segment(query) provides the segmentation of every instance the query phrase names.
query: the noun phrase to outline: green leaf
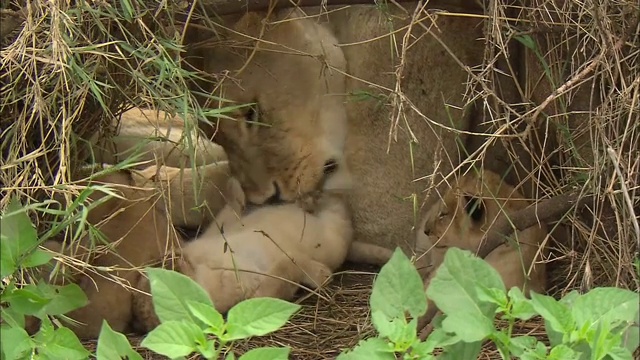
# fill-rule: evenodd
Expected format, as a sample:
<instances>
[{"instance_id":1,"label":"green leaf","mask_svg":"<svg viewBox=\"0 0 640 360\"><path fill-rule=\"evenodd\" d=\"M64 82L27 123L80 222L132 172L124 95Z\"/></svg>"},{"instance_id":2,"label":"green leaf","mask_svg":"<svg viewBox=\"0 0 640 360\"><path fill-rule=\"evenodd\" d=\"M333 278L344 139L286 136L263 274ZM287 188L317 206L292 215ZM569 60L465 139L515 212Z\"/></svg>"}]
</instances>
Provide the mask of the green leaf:
<instances>
[{"instance_id":1,"label":"green leaf","mask_svg":"<svg viewBox=\"0 0 640 360\"><path fill-rule=\"evenodd\" d=\"M528 48L532 50L536 50L536 44L532 37L529 35L524 34L526 35L522 35L514 36L514 38Z\"/></svg>"},{"instance_id":2,"label":"green leaf","mask_svg":"<svg viewBox=\"0 0 640 360\"><path fill-rule=\"evenodd\" d=\"M626 289L601 287L592 289L587 293L579 297L575 300L571 310L578 327L588 324L591 329L599 324L612 324L616 322L632 322L639 310L640 294L634 292Z\"/></svg>"},{"instance_id":3,"label":"green leaf","mask_svg":"<svg viewBox=\"0 0 640 360\"><path fill-rule=\"evenodd\" d=\"M580 360L580 354L576 352L572 349L565 345L561 344L552 348L547 359L550 360Z\"/></svg>"},{"instance_id":4,"label":"green leaf","mask_svg":"<svg viewBox=\"0 0 640 360\"><path fill-rule=\"evenodd\" d=\"M535 349L531 350L526 350L519 359L523 360L542 360L547 359L547 348L542 342L538 342L536 345Z\"/></svg>"},{"instance_id":5,"label":"green leaf","mask_svg":"<svg viewBox=\"0 0 640 360\"><path fill-rule=\"evenodd\" d=\"M508 301L505 292L499 289L493 288L488 288L484 286L480 285L477 289L478 300L484 302L492 303L496 305L501 309L506 309Z\"/></svg>"},{"instance_id":6,"label":"green leaf","mask_svg":"<svg viewBox=\"0 0 640 360\"><path fill-rule=\"evenodd\" d=\"M200 328L195 324L190 322L170 320L160 324L147 335L140 345L157 353L173 359L186 356L193 352L197 351L198 343L204 343L206 339Z\"/></svg>"},{"instance_id":7,"label":"green leaf","mask_svg":"<svg viewBox=\"0 0 640 360\"><path fill-rule=\"evenodd\" d=\"M239 360L288 360L290 351L290 348L282 348L265 347L261 348L253 349L239 357Z\"/></svg>"},{"instance_id":8,"label":"green leaf","mask_svg":"<svg viewBox=\"0 0 640 360\"><path fill-rule=\"evenodd\" d=\"M625 348L619 347L615 347L609 351L607 355L612 359L610 360L633 360L633 356L632 352ZM560 360L559 357L558 360Z\"/></svg>"},{"instance_id":9,"label":"green leaf","mask_svg":"<svg viewBox=\"0 0 640 360\"><path fill-rule=\"evenodd\" d=\"M394 344L395 351L400 352L405 352L414 342L417 336L417 319L412 319L411 322L407 323L404 317L395 318L390 320L380 311L372 311L371 313L372 321L379 333L381 337L387 338Z\"/></svg>"},{"instance_id":10,"label":"green leaf","mask_svg":"<svg viewBox=\"0 0 640 360\"><path fill-rule=\"evenodd\" d=\"M506 291L499 274L488 264L468 251L455 248L451 248L446 252L443 264L439 267L427 290L427 296L432 299L441 311L448 316L443 320L443 330L456 333L466 342L474 342L482 340L491 334L494 329L493 323L496 305L479 300L477 289L480 286Z\"/></svg>"},{"instance_id":11,"label":"green leaf","mask_svg":"<svg viewBox=\"0 0 640 360\"><path fill-rule=\"evenodd\" d=\"M46 297L36 285L32 284L29 284L20 289L14 289L10 293L5 295L2 300L7 302L10 304L10 308L15 312L26 315L35 315L46 307L51 301L51 299Z\"/></svg>"},{"instance_id":12,"label":"green leaf","mask_svg":"<svg viewBox=\"0 0 640 360\"><path fill-rule=\"evenodd\" d=\"M46 282L39 282L38 287L47 298L51 299L41 311L36 316L41 317L45 315L62 315L79 308L86 306L88 303L88 299L85 293L78 285L73 283L61 286L47 284Z\"/></svg>"},{"instance_id":13,"label":"green leaf","mask_svg":"<svg viewBox=\"0 0 640 360\"><path fill-rule=\"evenodd\" d=\"M52 327L43 326L38 334L41 336L36 337L37 345L39 354L44 358L53 359L77 360L86 359L92 354L87 350L86 350L73 332L73 331L65 327L62 327L54 330Z\"/></svg>"},{"instance_id":14,"label":"green leaf","mask_svg":"<svg viewBox=\"0 0 640 360\"><path fill-rule=\"evenodd\" d=\"M224 325L224 320L222 315L211 305L187 300L187 306L190 312L197 318L211 328L212 332L216 335L220 337L222 329Z\"/></svg>"},{"instance_id":15,"label":"green leaf","mask_svg":"<svg viewBox=\"0 0 640 360\"><path fill-rule=\"evenodd\" d=\"M515 356L519 357L526 352L535 349L537 342L538 342L536 338L532 336L517 336L509 339L509 349L511 353Z\"/></svg>"},{"instance_id":16,"label":"green leaf","mask_svg":"<svg viewBox=\"0 0 640 360\"><path fill-rule=\"evenodd\" d=\"M25 316L21 313L15 310L13 307L9 306L10 307L4 307L0 308L0 312L2 317L2 321L6 324L11 325L9 326L14 327L25 328Z\"/></svg>"},{"instance_id":17,"label":"green leaf","mask_svg":"<svg viewBox=\"0 0 640 360\"><path fill-rule=\"evenodd\" d=\"M417 347L421 354L426 353L432 353L436 347L444 347L449 346L461 341L460 337L454 334L448 333L441 328L436 327L427 338L424 342L420 343Z\"/></svg>"},{"instance_id":18,"label":"green leaf","mask_svg":"<svg viewBox=\"0 0 640 360\"><path fill-rule=\"evenodd\" d=\"M96 353L97 360L119 360L125 358L129 360L143 360L142 356L133 350L128 340L124 335L113 330L104 319L103 321L98 341Z\"/></svg>"},{"instance_id":19,"label":"green leaf","mask_svg":"<svg viewBox=\"0 0 640 360\"><path fill-rule=\"evenodd\" d=\"M0 326L0 337L2 340L0 343L4 355L3 359L10 360L25 358L26 353L30 351L34 347L34 343L27 332L23 328L7 326L5 323Z\"/></svg>"},{"instance_id":20,"label":"green leaf","mask_svg":"<svg viewBox=\"0 0 640 360\"><path fill-rule=\"evenodd\" d=\"M362 340L350 351L346 351L340 354L335 360L361 360L365 359L370 360L396 360L392 345L381 339L376 337Z\"/></svg>"},{"instance_id":21,"label":"green leaf","mask_svg":"<svg viewBox=\"0 0 640 360\"><path fill-rule=\"evenodd\" d=\"M48 263L54 257L51 253L38 249L37 249L32 253L23 261L21 265L26 268L31 268L43 265Z\"/></svg>"},{"instance_id":22,"label":"green leaf","mask_svg":"<svg viewBox=\"0 0 640 360\"><path fill-rule=\"evenodd\" d=\"M262 336L277 330L283 326L295 312L299 310L302 306L275 298L252 298L240 302L230 309L227 315L227 332L223 337L223 341L228 341L247 338L254 336Z\"/></svg>"},{"instance_id":23,"label":"green leaf","mask_svg":"<svg viewBox=\"0 0 640 360\"><path fill-rule=\"evenodd\" d=\"M206 291L197 283L190 278L184 275L174 271L160 268L146 268L146 272L149 278L154 309L161 322L172 321L181 321L185 319L190 319L197 324L199 320L190 312L186 303L187 299L191 301L214 306L210 298Z\"/></svg>"},{"instance_id":24,"label":"green leaf","mask_svg":"<svg viewBox=\"0 0 640 360\"><path fill-rule=\"evenodd\" d=\"M21 260L21 258L35 248L38 244L37 232L30 219L18 198L14 196L6 206L5 211L0 219L0 278L4 278L14 272Z\"/></svg>"},{"instance_id":25,"label":"green leaf","mask_svg":"<svg viewBox=\"0 0 640 360\"><path fill-rule=\"evenodd\" d=\"M538 294L532 291L531 294L531 304L535 310L537 312L545 319L546 327L550 327L555 331L565 334L569 333L576 326L570 310L566 305L557 301L553 297Z\"/></svg>"},{"instance_id":26,"label":"green leaf","mask_svg":"<svg viewBox=\"0 0 640 360\"><path fill-rule=\"evenodd\" d=\"M458 342L454 344L447 346L443 348L443 352L438 358L438 360L476 360L482 348L482 341L477 341L475 342Z\"/></svg>"},{"instance_id":27,"label":"green leaf","mask_svg":"<svg viewBox=\"0 0 640 360\"><path fill-rule=\"evenodd\" d=\"M402 251L397 247L391 258L381 269L375 280L372 290L370 301L371 310L379 312L385 315L388 320L396 318L404 317L407 311L414 319L426 313L427 305L423 282L418 272L415 267Z\"/></svg>"},{"instance_id":28,"label":"green leaf","mask_svg":"<svg viewBox=\"0 0 640 360\"><path fill-rule=\"evenodd\" d=\"M631 352L634 352L640 345L640 312L637 313L634 321L627 329L623 334L622 339L622 344L625 348Z\"/></svg>"},{"instance_id":29,"label":"green leaf","mask_svg":"<svg viewBox=\"0 0 640 360\"><path fill-rule=\"evenodd\" d=\"M509 291L508 295L512 303L512 306L510 314L512 317L523 320L528 320L537 315L535 310L528 299L524 295L521 290L517 287L512 287Z\"/></svg>"}]
</instances>

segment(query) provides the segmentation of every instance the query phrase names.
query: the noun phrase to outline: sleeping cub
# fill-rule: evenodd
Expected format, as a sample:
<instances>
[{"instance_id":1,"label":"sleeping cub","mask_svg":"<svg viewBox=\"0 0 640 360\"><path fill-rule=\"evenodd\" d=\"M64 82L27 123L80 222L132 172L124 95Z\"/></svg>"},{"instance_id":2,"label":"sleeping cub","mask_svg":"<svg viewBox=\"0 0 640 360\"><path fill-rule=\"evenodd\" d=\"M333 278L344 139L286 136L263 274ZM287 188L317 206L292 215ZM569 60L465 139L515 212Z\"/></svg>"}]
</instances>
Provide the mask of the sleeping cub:
<instances>
[{"instance_id":1,"label":"sleeping cub","mask_svg":"<svg viewBox=\"0 0 640 360\"><path fill-rule=\"evenodd\" d=\"M225 207L216 219L220 227L213 224L197 239L185 246L182 253L184 259L180 269L204 287L220 312L225 312L242 300L255 297L274 297L288 300L292 299L300 283L314 289L326 281L345 260L352 241L352 221L345 202L339 194L326 193L319 198L315 212L311 214L306 212L297 204L285 204L264 206L237 217L232 204ZM229 188L235 188L234 194L241 192L240 186L233 177L229 182ZM244 199L242 194L235 204L243 207Z\"/></svg>"}]
</instances>

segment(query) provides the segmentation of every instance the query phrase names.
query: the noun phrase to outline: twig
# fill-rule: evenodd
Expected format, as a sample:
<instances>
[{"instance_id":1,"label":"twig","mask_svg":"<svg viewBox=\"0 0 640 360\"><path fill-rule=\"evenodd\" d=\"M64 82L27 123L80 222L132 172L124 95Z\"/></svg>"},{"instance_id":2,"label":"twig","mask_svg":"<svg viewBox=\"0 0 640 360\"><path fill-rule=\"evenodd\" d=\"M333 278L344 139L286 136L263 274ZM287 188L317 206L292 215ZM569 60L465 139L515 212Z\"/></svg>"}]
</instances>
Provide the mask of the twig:
<instances>
[{"instance_id":1,"label":"twig","mask_svg":"<svg viewBox=\"0 0 640 360\"><path fill-rule=\"evenodd\" d=\"M637 218L635 214L634 207L633 203L629 195L629 192L625 182L625 179L620 168L618 161L617 155L614 149L608 146L607 152L612 161L615 168L616 175L618 175L626 205L630 214L630 218L633 225L636 237L637 246L640 251L640 227Z\"/></svg>"}]
</instances>

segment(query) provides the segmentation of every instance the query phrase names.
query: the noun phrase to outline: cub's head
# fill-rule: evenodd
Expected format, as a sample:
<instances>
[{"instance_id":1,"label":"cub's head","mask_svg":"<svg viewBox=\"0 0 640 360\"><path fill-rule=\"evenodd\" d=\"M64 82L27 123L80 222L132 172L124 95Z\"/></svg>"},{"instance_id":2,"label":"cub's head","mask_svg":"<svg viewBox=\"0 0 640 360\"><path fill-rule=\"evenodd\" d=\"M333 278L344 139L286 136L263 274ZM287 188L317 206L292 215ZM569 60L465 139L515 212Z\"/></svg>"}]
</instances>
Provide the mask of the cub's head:
<instances>
[{"instance_id":1,"label":"cub's head","mask_svg":"<svg viewBox=\"0 0 640 360\"><path fill-rule=\"evenodd\" d=\"M340 147L333 147L324 141L322 130L313 123L278 121L277 117L266 116L261 106L253 105L240 109L233 114L230 119L224 118L217 120L216 124L202 127L213 141L221 145L228 156L230 172L242 186L247 202L255 204L291 202L327 188L344 189L351 187L351 179Z\"/></svg>"},{"instance_id":2,"label":"cub's head","mask_svg":"<svg viewBox=\"0 0 640 360\"><path fill-rule=\"evenodd\" d=\"M483 169L479 174L472 170L457 180L455 185L445 193L444 197L431 207L427 212L417 230L416 247L419 254L428 251L425 262L436 266L442 262L445 254L449 247L456 247L471 251L476 251L483 236L490 226L498 217L513 213L528 206L529 203L520 192L511 186L503 182L501 176ZM426 269L421 271L427 272L432 269ZM519 237L519 241L527 240ZM520 234L529 234L526 231Z\"/></svg>"}]
</instances>

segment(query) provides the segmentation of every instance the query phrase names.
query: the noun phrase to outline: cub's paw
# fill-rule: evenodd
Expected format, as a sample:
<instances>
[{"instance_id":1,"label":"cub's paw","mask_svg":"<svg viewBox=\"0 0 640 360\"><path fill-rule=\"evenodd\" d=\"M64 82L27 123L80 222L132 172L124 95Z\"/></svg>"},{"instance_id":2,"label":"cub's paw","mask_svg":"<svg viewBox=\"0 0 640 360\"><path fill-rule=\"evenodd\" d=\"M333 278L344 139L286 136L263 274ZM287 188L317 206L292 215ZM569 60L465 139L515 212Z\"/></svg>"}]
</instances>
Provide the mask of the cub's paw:
<instances>
[{"instance_id":1,"label":"cub's paw","mask_svg":"<svg viewBox=\"0 0 640 360\"><path fill-rule=\"evenodd\" d=\"M333 271L328 267L322 263L314 260L311 260L304 269L305 273L306 271L305 278L303 284L313 289L317 288L329 281L333 275Z\"/></svg>"}]
</instances>

